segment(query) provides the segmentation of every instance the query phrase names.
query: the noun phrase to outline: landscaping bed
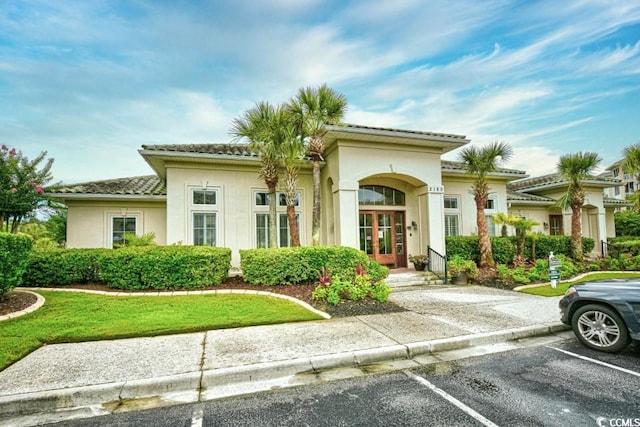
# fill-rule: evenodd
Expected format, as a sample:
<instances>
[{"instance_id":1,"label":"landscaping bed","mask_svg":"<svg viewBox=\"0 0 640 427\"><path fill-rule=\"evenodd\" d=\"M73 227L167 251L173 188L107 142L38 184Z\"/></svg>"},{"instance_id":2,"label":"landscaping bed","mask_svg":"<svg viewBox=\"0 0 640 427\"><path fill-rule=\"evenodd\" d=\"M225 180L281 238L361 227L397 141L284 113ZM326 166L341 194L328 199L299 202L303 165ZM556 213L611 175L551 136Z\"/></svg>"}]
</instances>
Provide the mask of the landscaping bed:
<instances>
[{"instance_id":1,"label":"landscaping bed","mask_svg":"<svg viewBox=\"0 0 640 427\"><path fill-rule=\"evenodd\" d=\"M244 282L241 277L227 278L221 285L205 287L200 290L243 289L277 293L287 295L308 303L316 308L329 314L333 317L344 317L406 311L403 307L388 301L383 303L369 298L358 301L345 301L337 305L331 305L321 301L313 301L311 295L317 284L280 285L268 286L254 285ZM29 306L22 307L18 302L26 303L26 299L22 296L31 294L16 291L8 295L17 294L13 302L5 305L5 301L0 301L0 315L21 310ZM91 283L71 285L59 288L72 288L110 292L127 292L117 289L110 288L102 284ZM149 292L159 292L155 290L145 290ZM134 292L146 292L144 291L130 291ZM3 313L3 308L8 311Z\"/></svg>"}]
</instances>

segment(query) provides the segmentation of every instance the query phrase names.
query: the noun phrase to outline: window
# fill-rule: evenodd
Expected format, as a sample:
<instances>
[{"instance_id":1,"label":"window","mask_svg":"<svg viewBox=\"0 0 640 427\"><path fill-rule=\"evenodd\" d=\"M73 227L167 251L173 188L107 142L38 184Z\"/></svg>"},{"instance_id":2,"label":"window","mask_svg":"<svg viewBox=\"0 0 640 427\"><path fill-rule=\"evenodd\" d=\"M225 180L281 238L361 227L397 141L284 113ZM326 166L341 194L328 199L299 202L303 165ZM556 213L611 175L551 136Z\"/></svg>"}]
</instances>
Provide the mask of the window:
<instances>
[{"instance_id":1,"label":"window","mask_svg":"<svg viewBox=\"0 0 640 427\"><path fill-rule=\"evenodd\" d=\"M193 244L197 245L216 246L216 213L193 213Z\"/></svg>"},{"instance_id":2,"label":"window","mask_svg":"<svg viewBox=\"0 0 640 427\"><path fill-rule=\"evenodd\" d=\"M194 190L192 194L192 201L194 205L216 205L216 198L217 194L215 190Z\"/></svg>"},{"instance_id":3,"label":"window","mask_svg":"<svg viewBox=\"0 0 640 427\"><path fill-rule=\"evenodd\" d=\"M189 212L192 245L217 246L218 242L218 228L219 217L218 194L219 189L213 188L202 189L198 188L190 188L190 199Z\"/></svg>"},{"instance_id":4,"label":"window","mask_svg":"<svg viewBox=\"0 0 640 427\"><path fill-rule=\"evenodd\" d=\"M486 204L485 209L490 210L494 210L495 208L495 200L493 199L487 199L487 203Z\"/></svg>"},{"instance_id":5,"label":"window","mask_svg":"<svg viewBox=\"0 0 640 427\"><path fill-rule=\"evenodd\" d=\"M458 197L452 196L444 196L444 208L447 209L458 209L458 201L459 201Z\"/></svg>"},{"instance_id":6,"label":"window","mask_svg":"<svg viewBox=\"0 0 640 427\"><path fill-rule=\"evenodd\" d=\"M489 236L496 236L496 227L493 221L492 215L487 215L486 217L485 215Z\"/></svg>"},{"instance_id":7,"label":"window","mask_svg":"<svg viewBox=\"0 0 640 427\"><path fill-rule=\"evenodd\" d=\"M113 216L112 219L112 247L124 245L124 233L130 233L137 234L137 217L127 217L119 216L121 217Z\"/></svg>"},{"instance_id":8,"label":"window","mask_svg":"<svg viewBox=\"0 0 640 427\"><path fill-rule=\"evenodd\" d=\"M445 214L444 218L445 222L445 237L454 236L460 236L459 223L459 214Z\"/></svg>"},{"instance_id":9,"label":"window","mask_svg":"<svg viewBox=\"0 0 640 427\"><path fill-rule=\"evenodd\" d=\"M382 186L366 185L364 186L360 186L358 193L359 204L364 205L400 206L405 206L405 194L398 190L388 187Z\"/></svg>"},{"instance_id":10,"label":"window","mask_svg":"<svg viewBox=\"0 0 640 427\"><path fill-rule=\"evenodd\" d=\"M259 191L254 193L255 229L256 248L269 248L270 233L269 214L268 210L270 197L268 192ZM290 229L286 209L286 197L285 193L277 193L277 204L276 227L277 239L279 247L286 247L291 246ZM296 193L294 201L296 221L300 231L300 193Z\"/></svg>"}]
</instances>

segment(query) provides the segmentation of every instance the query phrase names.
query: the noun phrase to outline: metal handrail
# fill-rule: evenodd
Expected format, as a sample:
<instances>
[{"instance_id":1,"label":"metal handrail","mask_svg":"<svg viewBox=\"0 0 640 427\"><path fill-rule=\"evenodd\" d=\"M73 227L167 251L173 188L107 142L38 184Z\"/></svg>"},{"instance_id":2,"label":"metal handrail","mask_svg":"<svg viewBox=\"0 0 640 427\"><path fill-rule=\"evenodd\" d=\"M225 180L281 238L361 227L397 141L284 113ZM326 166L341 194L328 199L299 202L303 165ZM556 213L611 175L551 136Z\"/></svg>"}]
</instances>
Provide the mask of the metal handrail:
<instances>
[{"instance_id":1,"label":"metal handrail","mask_svg":"<svg viewBox=\"0 0 640 427\"><path fill-rule=\"evenodd\" d=\"M427 267L428 271L433 273L439 278L443 280L444 284L448 284L448 264L446 255L442 255L428 246L427 254L428 256L428 263Z\"/></svg>"},{"instance_id":2,"label":"metal handrail","mask_svg":"<svg viewBox=\"0 0 640 427\"><path fill-rule=\"evenodd\" d=\"M611 255L609 255L610 251L614 252L617 257L620 253L620 249L613 245L603 240L601 240L602 257L604 258Z\"/></svg>"}]
</instances>

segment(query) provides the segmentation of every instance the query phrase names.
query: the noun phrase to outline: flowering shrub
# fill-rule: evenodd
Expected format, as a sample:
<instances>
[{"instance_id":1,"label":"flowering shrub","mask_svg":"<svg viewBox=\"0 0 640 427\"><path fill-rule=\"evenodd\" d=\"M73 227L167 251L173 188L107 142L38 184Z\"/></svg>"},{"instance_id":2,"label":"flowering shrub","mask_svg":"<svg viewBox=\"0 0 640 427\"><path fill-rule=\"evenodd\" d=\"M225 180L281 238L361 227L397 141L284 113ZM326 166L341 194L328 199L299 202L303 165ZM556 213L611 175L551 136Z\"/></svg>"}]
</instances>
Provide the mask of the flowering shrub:
<instances>
[{"instance_id":1,"label":"flowering shrub","mask_svg":"<svg viewBox=\"0 0 640 427\"><path fill-rule=\"evenodd\" d=\"M0 223L6 231L16 232L19 225L26 216L42 205L46 199L43 186L52 179L50 171L54 159L45 159L46 152L43 152L32 161L28 159L19 151L14 148L10 148L3 144L0 148ZM38 169L43 162L42 168Z\"/></svg>"},{"instance_id":2,"label":"flowering shrub","mask_svg":"<svg viewBox=\"0 0 640 427\"><path fill-rule=\"evenodd\" d=\"M408 260L412 263L417 264L415 263L422 264L427 264L429 261L428 255L421 254L419 255L409 255Z\"/></svg>"}]
</instances>

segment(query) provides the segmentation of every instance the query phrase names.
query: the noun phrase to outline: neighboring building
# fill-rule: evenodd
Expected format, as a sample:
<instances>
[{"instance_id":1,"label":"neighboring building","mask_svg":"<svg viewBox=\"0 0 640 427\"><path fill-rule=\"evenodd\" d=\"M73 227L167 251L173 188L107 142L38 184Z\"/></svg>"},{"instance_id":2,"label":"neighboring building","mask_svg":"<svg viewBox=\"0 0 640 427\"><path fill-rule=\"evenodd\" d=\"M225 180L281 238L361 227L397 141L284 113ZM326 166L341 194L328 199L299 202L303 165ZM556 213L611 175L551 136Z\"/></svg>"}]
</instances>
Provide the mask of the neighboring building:
<instances>
[{"instance_id":1,"label":"neighboring building","mask_svg":"<svg viewBox=\"0 0 640 427\"><path fill-rule=\"evenodd\" d=\"M640 182L638 182L638 177L628 173L624 173L621 166L623 160L619 160L610 166L606 168L602 176L611 177L621 181L618 185L609 188L605 190L605 194L609 197L624 200L629 196L633 195L640 187Z\"/></svg>"},{"instance_id":2,"label":"neighboring building","mask_svg":"<svg viewBox=\"0 0 640 427\"><path fill-rule=\"evenodd\" d=\"M476 210L471 188L473 177L468 176L460 163L442 160L441 156L468 143L466 136L349 125L329 127L325 139L325 160L322 166L322 221L321 244L358 247L381 263L396 267L406 266L408 254L426 253L428 246L444 254L446 236L476 234ZM140 234L155 232L157 244L186 244L222 246L232 248L232 265L239 266L239 249L267 247L269 234L267 188L258 177L260 157L243 144L196 144L192 145L144 145L139 152L156 175L91 182L60 187L54 195L68 205L67 247L112 247L126 231ZM562 212L553 206L567 184L549 177L529 178L523 171L501 168L490 175L491 192L486 211L490 226L492 214L503 212L526 217L541 222L537 230L549 234L569 234L570 212ZM603 196L603 188L620 183L614 179L595 178L589 182L583 234L600 240L613 235L613 208L616 202ZM311 243L312 179L310 162L301 160L297 209L302 246ZM280 246L289 246L289 233L283 196L278 196L278 241Z\"/></svg>"}]
</instances>

